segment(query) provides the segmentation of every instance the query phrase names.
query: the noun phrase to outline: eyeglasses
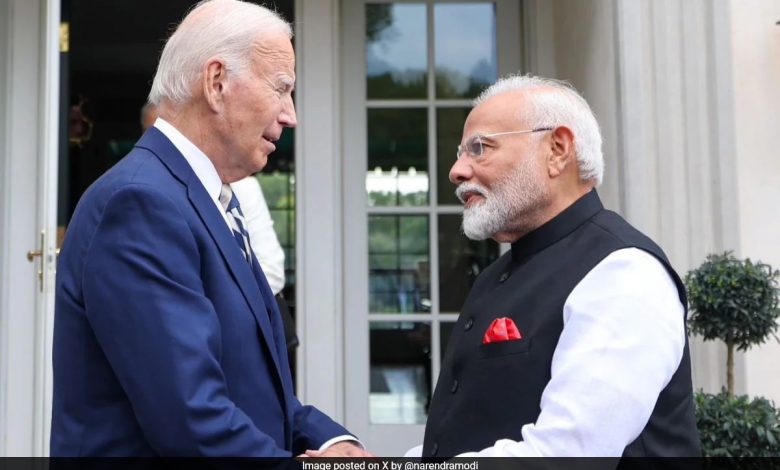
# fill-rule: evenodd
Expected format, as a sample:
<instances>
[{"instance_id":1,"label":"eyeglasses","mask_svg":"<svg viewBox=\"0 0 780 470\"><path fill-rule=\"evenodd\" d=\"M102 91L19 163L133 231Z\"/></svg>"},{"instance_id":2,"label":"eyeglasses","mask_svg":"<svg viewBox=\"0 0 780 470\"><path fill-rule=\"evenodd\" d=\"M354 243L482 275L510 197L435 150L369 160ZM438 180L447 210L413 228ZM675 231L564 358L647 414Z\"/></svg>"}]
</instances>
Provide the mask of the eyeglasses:
<instances>
[{"instance_id":1,"label":"eyeglasses","mask_svg":"<svg viewBox=\"0 0 780 470\"><path fill-rule=\"evenodd\" d=\"M522 134L553 130L553 127L544 127L528 130L512 131L487 134L482 135L478 134L471 137L462 145L458 145L457 152L457 159L460 159L464 154L474 158L480 157L483 153L483 143L481 139L513 134Z\"/></svg>"}]
</instances>

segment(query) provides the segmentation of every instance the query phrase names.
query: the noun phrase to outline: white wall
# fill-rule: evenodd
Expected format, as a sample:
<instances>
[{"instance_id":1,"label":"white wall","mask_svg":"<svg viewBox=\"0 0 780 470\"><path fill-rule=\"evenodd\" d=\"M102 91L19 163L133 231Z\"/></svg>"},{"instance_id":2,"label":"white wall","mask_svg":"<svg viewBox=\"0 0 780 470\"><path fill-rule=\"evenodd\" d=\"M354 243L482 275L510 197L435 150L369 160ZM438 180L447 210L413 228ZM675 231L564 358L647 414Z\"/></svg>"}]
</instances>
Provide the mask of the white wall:
<instances>
[{"instance_id":1,"label":"white wall","mask_svg":"<svg viewBox=\"0 0 780 470\"><path fill-rule=\"evenodd\" d=\"M655 0L651 2L554 0L550 1L529 0L527 14L534 27L535 41L528 50L533 72L570 80L590 102L602 126L605 140L606 175L601 193L606 205L618 211L662 246L681 275L701 263L708 253L734 249L740 256L760 259L780 269L780 151L776 142L780 129L780 24L780 0ZM780 345L772 339L767 345L736 358L737 393L768 396L780 404ZM725 382L725 347L720 343L692 339L694 387L716 392Z\"/></svg>"},{"instance_id":2,"label":"white wall","mask_svg":"<svg viewBox=\"0 0 780 470\"><path fill-rule=\"evenodd\" d=\"M780 40L780 25L775 24L780 18L780 0L731 0L731 36L733 64L734 102L737 153L736 170L738 185L737 199L739 208L738 222L740 238L738 255L761 260L772 265L776 269L780 269L780 170L780 148L777 143L780 132ZM748 352L744 363L746 392L752 395L766 396L780 405L780 346L773 338L766 345Z\"/></svg>"},{"instance_id":3,"label":"white wall","mask_svg":"<svg viewBox=\"0 0 780 470\"><path fill-rule=\"evenodd\" d=\"M531 29L527 47L531 72L568 80L580 90L591 105L603 129L606 170L600 193L606 207L617 211L662 246L681 276L700 263L708 253L738 248L735 161L731 76L728 2L721 0L654 0L650 2L607 0L527 0L525 13ZM725 347L718 343L692 339L694 387L716 392L725 383ZM744 390L744 369L737 369L738 391ZM737 356L738 367L744 358Z\"/></svg>"}]
</instances>

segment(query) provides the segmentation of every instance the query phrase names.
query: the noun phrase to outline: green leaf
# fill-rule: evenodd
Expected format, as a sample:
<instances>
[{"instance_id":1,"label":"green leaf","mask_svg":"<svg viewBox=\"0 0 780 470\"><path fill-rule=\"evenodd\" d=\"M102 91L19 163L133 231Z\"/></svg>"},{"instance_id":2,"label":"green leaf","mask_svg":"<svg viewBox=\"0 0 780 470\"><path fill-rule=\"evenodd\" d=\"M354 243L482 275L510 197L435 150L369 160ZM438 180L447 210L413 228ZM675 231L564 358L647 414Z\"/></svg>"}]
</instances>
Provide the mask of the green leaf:
<instances>
[{"instance_id":1,"label":"green leaf","mask_svg":"<svg viewBox=\"0 0 780 470\"><path fill-rule=\"evenodd\" d=\"M743 260L736 259L730 251L725 253L709 255L702 265L686 274L685 279L690 309L689 327L691 332L701 336L706 340L733 338L736 349L744 351L755 345L763 343L771 336L777 337L776 333L778 329L777 321L780 314L778 306L778 280L780 272L759 261Z\"/></svg>"},{"instance_id":2,"label":"green leaf","mask_svg":"<svg viewBox=\"0 0 780 470\"><path fill-rule=\"evenodd\" d=\"M698 391L694 397L696 417L704 456L756 457L780 455L780 413L771 401L761 397L751 399L744 395L730 398L724 389L718 394L708 394Z\"/></svg>"}]
</instances>

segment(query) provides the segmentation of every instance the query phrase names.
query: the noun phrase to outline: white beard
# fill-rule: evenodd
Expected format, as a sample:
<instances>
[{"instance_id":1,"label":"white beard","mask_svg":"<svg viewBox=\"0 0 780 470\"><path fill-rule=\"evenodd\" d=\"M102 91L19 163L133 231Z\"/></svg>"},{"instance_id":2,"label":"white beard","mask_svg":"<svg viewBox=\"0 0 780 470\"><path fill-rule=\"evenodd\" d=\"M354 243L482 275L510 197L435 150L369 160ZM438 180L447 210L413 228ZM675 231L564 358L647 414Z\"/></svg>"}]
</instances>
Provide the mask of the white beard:
<instances>
[{"instance_id":1,"label":"white beard","mask_svg":"<svg viewBox=\"0 0 780 470\"><path fill-rule=\"evenodd\" d=\"M522 229L524 225L523 217L541 206L547 198L548 190L534 174L531 169L533 164L530 159L526 161L520 161L514 168L512 172L496 182L492 191L481 185L474 183L461 183L455 193L462 202L464 192L478 192L484 199L464 209L462 228L465 235L472 240L482 240L494 237L497 233Z\"/></svg>"}]
</instances>

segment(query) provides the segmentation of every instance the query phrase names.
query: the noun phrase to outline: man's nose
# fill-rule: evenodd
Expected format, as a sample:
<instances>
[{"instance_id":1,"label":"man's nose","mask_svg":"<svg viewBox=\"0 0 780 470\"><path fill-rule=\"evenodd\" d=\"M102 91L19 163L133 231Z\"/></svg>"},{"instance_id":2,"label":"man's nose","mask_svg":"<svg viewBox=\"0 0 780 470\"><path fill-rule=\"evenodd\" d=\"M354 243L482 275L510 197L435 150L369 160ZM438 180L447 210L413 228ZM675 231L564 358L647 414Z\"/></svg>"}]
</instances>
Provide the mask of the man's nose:
<instances>
[{"instance_id":1,"label":"man's nose","mask_svg":"<svg viewBox=\"0 0 780 470\"><path fill-rule=\"evenodd\" d=\"M294 103L291 96L288 96L286 99L279 117L279 121L283 126L292 128L297 126L297 118Z\"/></svg>"},{"instance_id":2,"label":"man's nose","mask_svg":"<svg viewBox=\"0 0 780 470\"><path fill-rule=\"evenodd\" d=\"M457 185L463 182L470 180L473 176L473 168L471 159L467 156L464 155L456 160L450 170L449 177L450 182Z\"/></svg>"}]
</instances>

